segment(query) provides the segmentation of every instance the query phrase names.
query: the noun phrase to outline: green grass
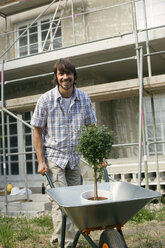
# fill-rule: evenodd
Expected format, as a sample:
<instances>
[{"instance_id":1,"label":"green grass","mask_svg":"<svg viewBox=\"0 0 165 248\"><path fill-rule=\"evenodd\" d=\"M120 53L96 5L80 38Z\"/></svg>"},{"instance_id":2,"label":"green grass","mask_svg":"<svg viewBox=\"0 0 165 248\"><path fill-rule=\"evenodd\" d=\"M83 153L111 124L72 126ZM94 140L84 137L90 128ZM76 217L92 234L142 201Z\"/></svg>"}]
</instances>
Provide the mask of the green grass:
<instances>
[{"instance_id":1,"label":"green grass","mask_svg":"<svg viewBox=\"0 0 165 248\"><path fill-rule=\"evenodd\" d=\"M6 248L14 248L15 246L13 242L14 238L13 237L14 232L13 232L10 224L6 222L2 223L0 225L0 241L3 245Z\"/></svg>"},{"instance_id":2,"label":"green grass","mask_svg":"<svg viewBox=\"0 0 165 248\"><path fill-rule=\"evenodd\" d=\"M141 232L137 235L137 238L141 244L139 244L141 245L136 247L138 248L138 247L153 248L157 247L161 248L163 247L162 244L159 240L154 240L156 239L152 237L149 233Z\"/></svg>"},{"instance_id":3,"label":"green grass","mask_svg":"<svg viewBox=\"0 0 165 248\"><path fill-rule=\"evenodd\" d=\"M16 240L21 241L25 240L29 238L33 240L37 240L37 237L39 233L38 230L35 230L34 232L33 228L31 228L29 221L26 219L25 218L22 222L20 219L21 229L19 227L16 234ZM17 227L16 228L17 230Z\"/></svg>"},{"instance_id":4,"label":"green grass","mask_svg":"<svg viewBox=\"0 0 165 248\"><path fill-rule=\"evenodd\" d=\"M48 234L53 232L53 226L52 221L50 216L46 216L38 218L28 219L25 217L17 217L19 218L8 217L0 215L0 244L2 244L2 247L7 248L16 248L18 242L22 242L23 243L28 240L28 244L30 241L31 245L31 246L28 247L39 247L38 242L40 238L40 235ZM45 244L45 248L50 246L46 245Z\"/></svg>"},{"instance_id":5,"label":"green grass","mask_svg":"<svg viewBox=\"0 0 165 248\"><path fill-rule=\"evenodd\" d=\"M165 206L164 206L159 210L154 210L152 211L150 210L146 207L140 210L130 221L130 222L137 223L142 223L147 221L158 220L156 221L161 221L165 220Z\"/></svg>"},{"instance_id":6,"label":"green grass","mask_svg":"<svg viewBox=\"0 0 165 248\"><path fill-rule=\"evenodd\" d=\"M0 247L7 248L27 247L30 248L49 248L50 246L49 241L50 237L53 232L53 226L51 216L45 216L37 218L33 218L29 219L25 217L16 217L18 218L8 217L0 215ZM138 227L139 224L150 221L155 220L159 222L165 220L165 205L159 210L152 211L147 207L144 208L135 215L129 222L132 225ZM141 245L136 247L151 247L149 248L156 247L161 247L161 243L159 244L160 241L158 239L154 239L149 233L145 233L144 230L139 229L137 234L136 239ZM90 247L85 240L81 239L80 241L84 248Z\"/></svg>"},{"instance_id":7,"label":"green grass","mask_svg":"<svg viewBox=\"0 0 165 248\"><path fill-rule=\"evenodd\" d=\"M29 221L29 222L37 225L41 227L48 227L53 228L53 225L51 216L42 216L44 217L36 218L36 217L30 220Z\"/></svg>"}]
</instances>

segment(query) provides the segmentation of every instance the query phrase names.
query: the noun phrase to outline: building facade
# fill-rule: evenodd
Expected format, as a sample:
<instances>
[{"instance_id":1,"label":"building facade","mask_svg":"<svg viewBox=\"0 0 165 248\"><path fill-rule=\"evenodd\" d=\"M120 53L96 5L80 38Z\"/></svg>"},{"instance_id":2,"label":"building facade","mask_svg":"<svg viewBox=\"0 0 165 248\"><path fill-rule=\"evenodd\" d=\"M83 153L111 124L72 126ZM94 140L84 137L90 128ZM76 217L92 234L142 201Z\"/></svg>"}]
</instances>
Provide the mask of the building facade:
<instances>
[{"instance_id":1,"label":"building facade","mask_svg":"<svg viewBox=\"0 0 165 248\"><path fill-rule=\"evenodd\" d=\"M4 71L4 90L5 108L13 113L19 118L29 123L37 100L40 95L53 87L52 81L53 75L53 66L56 60L62 57L68 57L75 63L78 73L77 87L88 93L94 105L99 125L104 124L114 131L115 140L113 150L108 161L111 165L108 169L110 175L117 180L123 180L138 184L137 180L139 157L139 108L143 116L146 145L146 152L141 151L145 155L142 161L142 184L146 185L144 161L147 161L150 188L159 190L164 193L165 187L165 137L165 29L165 2L161 0L141 0L135 1L117 0L113 1L85 0L41 1L37 4L32 1L4 1L0 5L0 25L1 75ZM27 170L29 188L39 187L44 179L36 171L37 163L32 141L32 130L23 124L13 116L5 114L5 123L0 126L5 125L5 146L7 173L7 181L19 186L24 186L25 175ZM139 86L139 55L140 47L143 47L143 108L140 109ZM1 155L0 188L3 188L3 145L1 141L0 147ZM84 177L87 173L84 168ZM0 136L4 138L1 131Z\"/></svg>"}]
</instances>

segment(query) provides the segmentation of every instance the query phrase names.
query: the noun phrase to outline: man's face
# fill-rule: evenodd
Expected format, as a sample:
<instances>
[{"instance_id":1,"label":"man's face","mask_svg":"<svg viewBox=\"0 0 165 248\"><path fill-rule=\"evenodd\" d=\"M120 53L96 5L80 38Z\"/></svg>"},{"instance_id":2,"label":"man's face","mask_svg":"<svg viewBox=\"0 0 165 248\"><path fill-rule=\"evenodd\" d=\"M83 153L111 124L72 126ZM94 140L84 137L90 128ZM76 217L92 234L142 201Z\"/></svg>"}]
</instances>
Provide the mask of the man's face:
<instances>
[{"instance_id":1,"label":"man's face","mask_svg":"<svg viewBox=\"0 0 165 248\"><path fill-rule=\"evenodd\" d=\"M71 72L64 72L57 70L57 78L59 85L59 89L60 87L65 90L69 90L69 89L73 88L74 80L74 74Z\"/></svg>"}]
</instances>

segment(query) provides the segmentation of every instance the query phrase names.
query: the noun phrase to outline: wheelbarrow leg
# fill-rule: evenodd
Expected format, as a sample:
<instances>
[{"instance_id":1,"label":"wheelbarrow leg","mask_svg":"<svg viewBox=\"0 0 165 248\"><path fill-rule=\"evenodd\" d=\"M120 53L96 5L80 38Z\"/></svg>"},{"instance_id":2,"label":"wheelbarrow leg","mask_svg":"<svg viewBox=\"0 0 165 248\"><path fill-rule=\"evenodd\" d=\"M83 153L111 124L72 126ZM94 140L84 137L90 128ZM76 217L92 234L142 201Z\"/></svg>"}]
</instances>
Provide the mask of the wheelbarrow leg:
<instances>
[{"instance_id":1,"label":"wheelbarrow leg","mask_svg":"<svg viewBox=\"0 0 165 248\"><path fill-rule=\"evenodd\" d=\"M122 230L121 229L117 231L120 233L120 234L125 244L125 247L128 248L128 247L125 240Z\"/></svg>"},{"instance_id":2,"label":"wheelbarrow leg","mask_svg":"<svg viewBox=\"0 0 165 248\"><path fill-rule=\"evenodd\" d=\"M77 232L75 236L73 241L72 248L76 248L76 246L78 242L78 240L82 232L80 230L78 231Z\"/></svg>"},{"instance_id":3,"label":"wheelbarrow leg","mask_svg":"<svg viewBox=\"0 0 165 248\"><path fill-rule=\"evenodd\" d=\"M66 218L67 218L66 214L62 212L62 223L61 238L61 248L64 248L65 244L65 238L66 224Z\"/></svg>"},{"instance_id":4,"label":"wheelbarrow leg","mask_svg":"<svg viewBox=\"0 0 165 248\"><path fill-rule=\"evenodd\" d=\"M93 248L98 248L98 247L90 237L89 235L86 235L83 231L82 234L84 237L88 242L91 246Z\"/></svg>"}]
</instances>

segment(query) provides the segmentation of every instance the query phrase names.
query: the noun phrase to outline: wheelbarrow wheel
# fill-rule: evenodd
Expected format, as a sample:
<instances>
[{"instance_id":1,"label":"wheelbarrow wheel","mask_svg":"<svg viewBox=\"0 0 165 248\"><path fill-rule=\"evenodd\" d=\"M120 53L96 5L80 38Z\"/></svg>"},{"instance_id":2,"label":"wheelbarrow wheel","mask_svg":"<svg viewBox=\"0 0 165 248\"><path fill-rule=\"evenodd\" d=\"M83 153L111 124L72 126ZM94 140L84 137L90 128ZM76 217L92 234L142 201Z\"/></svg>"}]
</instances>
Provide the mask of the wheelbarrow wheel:
<instances>
[{"instance_id":1,"label":"wheelbarrow wheel","mask_svg":"<svg viewBox=\"0 0 165 248\"><path fill-rule=\"evenodd\" d=\"M124 242L122 237L120 233L117 230L113 229L110 229L103 231L100 237L99 246L99 248L126 248L125 242Z\"/></svg>"}]
</instances>

